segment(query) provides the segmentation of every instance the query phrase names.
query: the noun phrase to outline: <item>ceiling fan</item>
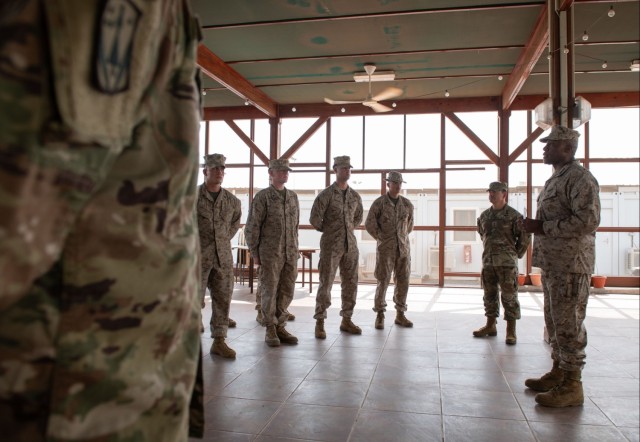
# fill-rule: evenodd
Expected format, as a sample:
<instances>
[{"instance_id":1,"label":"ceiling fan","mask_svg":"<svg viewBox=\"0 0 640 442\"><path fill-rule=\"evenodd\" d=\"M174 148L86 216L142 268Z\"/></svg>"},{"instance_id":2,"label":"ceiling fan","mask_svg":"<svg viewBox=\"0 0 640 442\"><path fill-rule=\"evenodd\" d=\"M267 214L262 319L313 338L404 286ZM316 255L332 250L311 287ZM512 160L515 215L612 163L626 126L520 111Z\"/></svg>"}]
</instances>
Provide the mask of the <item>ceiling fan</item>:
<instances>
[{"instance_id":1,"label":"ceiling fan","mask_svg":"<svg viewBox=\"0 0 640 442\"><path fill-rule=\"evenodd\" d=\"M360 103L371 108L376 112L388 112L392 110L392 108L379 103L379 101L385 101L400 96L403 92L400 88L394 87L390 87L373 96L371 91L372 75L376 71L376 66L372 64L365 64L364 68L368 77L368 95L366 99L361 101L347 101L333 100L329 98L325 98L324 101L329 104L349 104Z\"/></svg>"}]
</instances>

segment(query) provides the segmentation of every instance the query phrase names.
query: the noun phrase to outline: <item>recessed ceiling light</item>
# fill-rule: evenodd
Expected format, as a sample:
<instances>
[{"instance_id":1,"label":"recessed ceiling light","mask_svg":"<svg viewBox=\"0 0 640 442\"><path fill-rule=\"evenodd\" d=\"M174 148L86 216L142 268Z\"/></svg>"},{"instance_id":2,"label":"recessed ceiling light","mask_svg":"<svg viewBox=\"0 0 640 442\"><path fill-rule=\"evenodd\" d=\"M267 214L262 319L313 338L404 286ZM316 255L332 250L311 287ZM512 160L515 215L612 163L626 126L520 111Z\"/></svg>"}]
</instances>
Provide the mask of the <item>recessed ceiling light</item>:
<instances>
[{"instance_id":1,"label":"recessed ceiling light","mask_svg":"<svg viewBox=\"0 0 640 442\"><path fill-rule=\"evenodd\" d=\"M395 71L377 71L371 75L371 82L389 81L393 81L395 78ZM369 82L369 75L365 72L359 72L355 73L353 77L355 82Z\"/></svg>"},{"instance_id":2,"label":"recessed ceiling light","mask_svg":"<svg viewBox=\"0 0 640 442\"><path fill-rule=\"evenodd\" d=\"M640 60L636 59L637 60L633 60L630 65L630 70L636 72L640 71Z\"/></svg>"}]
</instances>

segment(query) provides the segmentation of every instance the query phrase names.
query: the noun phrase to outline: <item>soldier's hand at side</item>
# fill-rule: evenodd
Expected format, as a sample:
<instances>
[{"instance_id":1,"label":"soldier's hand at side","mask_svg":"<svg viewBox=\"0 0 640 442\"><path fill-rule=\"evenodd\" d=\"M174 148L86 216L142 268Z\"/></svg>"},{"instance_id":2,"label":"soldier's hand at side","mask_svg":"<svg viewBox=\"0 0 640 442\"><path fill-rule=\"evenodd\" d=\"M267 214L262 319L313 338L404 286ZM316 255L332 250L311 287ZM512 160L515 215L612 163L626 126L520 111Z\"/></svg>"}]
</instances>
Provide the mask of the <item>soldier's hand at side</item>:
<instances>
[{"instance_id":1,"label":"soldier's hand at side","mask_svg":"<svg viewBox=\"0 0 640 442\"><path fill-rule=\"evenodd\" d=\"M522 218L522 227L527 233L540 234L544 234L543 225L543 221L538 220L529 218Z\"/></svg>"}]
</instances>

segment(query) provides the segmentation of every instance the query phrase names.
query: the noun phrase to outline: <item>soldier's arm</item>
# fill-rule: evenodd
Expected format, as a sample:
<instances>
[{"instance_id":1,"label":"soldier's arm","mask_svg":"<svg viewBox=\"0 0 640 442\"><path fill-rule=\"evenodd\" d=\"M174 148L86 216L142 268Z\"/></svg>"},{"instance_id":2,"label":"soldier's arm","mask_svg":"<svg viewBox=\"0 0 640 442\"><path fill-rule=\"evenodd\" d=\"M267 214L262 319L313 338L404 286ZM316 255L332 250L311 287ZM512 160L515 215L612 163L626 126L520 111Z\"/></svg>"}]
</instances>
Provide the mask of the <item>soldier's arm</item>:
<instances>
[{"instance_id":1,"label":"soldier's arm","mask_svg":"<svg viewBox=\"0 0 640 442\"><path fill-rule=\"evenodd\" d=\"M573 183L568 191L568 196L571 207L571 213L569 217L562 219L558 219L544 222L543 226L544 234L552 237L575 238L583 236L595 232L600 223L600 210L599 187L596 181L590 177L585 177Z\"/></svg>"},{"instance_id":2,"label":"soldier's arm","mask_svg":"<svg viewBox=\"0 0 640 442\"><path fill-rule=\"evenodd\" d=\"M407 233L409 234L413 231L414 225L414 208L413 204L409 201L408 200L409 217L408 222Z\"/></svg>"},{"instance_id":3,"label":"soldier's arm","mask_svg":"<svg viewBox=\"0 0 640 442\"><path fill-rule=\"evenodd\" d=\"M513 222L513 230L514 238L516 239L515 243L516 251L518 258L522 258L526 252L529 246L531 239L531 234L526 232L524 229L521 221L522 217L518 212L517 217Z\"/></svg>"},{"instance_id":4,"label":"soldier's arm","mask_svg":"<svg viewBox=\"0 0 640 442\"><path fill-rule=\"evenodd\" d=\"M354 214L354 226L358 226L362 223L363 219L363 207L362 200L359 194L356 193L357 205L356 210Z\"/></svg>"},{"instance_id":5,"label":"soldier's arm","mask_svg":"<svg viewBox=\"0 0 640 442\"><path fill-rule=\"evenodd\" d=\"M234 237L239 229L240 225L241 213L241 204L240 200L236 198L234 201L233 214L231 226L230 225L229 237L232 238Z\"/></svg>"},{"instance_id":6,"label":"soldier's arm","mask_svg":"<svg viewBox=\"0 0 640 442\"><path fill-rule=\"evenodd\" d=\"M323 231L323 225L324 215L329 201L330 193L323 191L318 195L314 201L310 215L310 224L317 230L321 232Z\"/></svg>"},{"instance_id":7,"label":"soldier's arm","mask_svg":"<svg viewBox=\"0 0 640 442\"><path fill-rule=\"evenodd\" d=\"M372 205L369 210L369 212L365 222L365 229L374 239L378 240L378 233L379 229L377 220L379 215L379 207L380 205L377 199Z\"/></svg>"},{"instance_id":8,"label":"soldier's arm","mask_svg":"<svg viewBox=\"0 0 640 442\"><path fill-rule=\"evenodd\" d=\"M258 252L261 234L261 227L266 213L264 200L260 195L256 195L256 197L251 205L245 228L245 238L251 254L254 258L258 257Z\"/></svg>"}]
</instances>

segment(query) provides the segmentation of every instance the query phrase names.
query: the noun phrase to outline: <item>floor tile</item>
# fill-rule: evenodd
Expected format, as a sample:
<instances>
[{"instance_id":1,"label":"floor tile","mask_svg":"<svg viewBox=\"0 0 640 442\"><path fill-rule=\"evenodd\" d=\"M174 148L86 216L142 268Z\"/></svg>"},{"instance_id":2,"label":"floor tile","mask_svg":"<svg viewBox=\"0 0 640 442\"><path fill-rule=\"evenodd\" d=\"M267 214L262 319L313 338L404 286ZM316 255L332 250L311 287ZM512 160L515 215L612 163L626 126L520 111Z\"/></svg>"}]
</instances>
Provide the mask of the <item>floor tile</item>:
<instances>
[{"instance_id":1,"label":"floor tile","mask_svg":"<svg viewBox=\"0 0 640 442\"><path fill-rule=\"evenodd\" d=\"M325 441L332 442L343 442L347 440L358 413L358 408L327 407L323 406L296 404L289 404L284 406L268 425L261 435Z\"/></svg>"},{"instance_id":2,"label":"floor tile","mask_svg":"<svg viewBox=\"0 0 640 442\"><path fill-rule=\"evenodd\" d=\"M348 442L394 441L409 442L442 442L442 424L440 415L436 415L396 412L386 412L371 410L361 410Z\"/></svg>"}]
</instances>

